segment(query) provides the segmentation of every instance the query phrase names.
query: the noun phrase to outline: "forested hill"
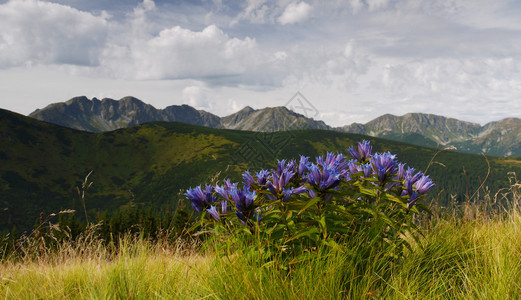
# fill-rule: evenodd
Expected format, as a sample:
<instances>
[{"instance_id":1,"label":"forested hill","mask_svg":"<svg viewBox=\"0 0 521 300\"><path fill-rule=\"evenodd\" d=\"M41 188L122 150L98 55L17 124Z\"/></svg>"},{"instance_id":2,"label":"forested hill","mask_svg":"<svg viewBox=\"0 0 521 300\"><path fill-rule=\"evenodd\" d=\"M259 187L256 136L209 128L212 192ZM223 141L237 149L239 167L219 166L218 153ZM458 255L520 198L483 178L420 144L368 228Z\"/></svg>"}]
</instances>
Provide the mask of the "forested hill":
<instances>
[{"instance_id":1,"label":"forested hill","mask_svg":"<svg viewBox=\"0 0 521 300\"><path fill-rule=\"evenodd\" d=\"M248 169L252 170L272 165L278 158L298 158L299 154L313 156L324 154L328 151L347 153L346 149L357 142L366 139L371 141L376 151L389 151L398 155L399 160L423 171L435 153L433 149L354 134L323 130L308 130L265 133L217 129L173 122L150 123L110 132L88 133L50 124L4 110L0 111L0 231L16 226L20 229L29 229L37 222L40 212L51 213L66 209L77 209L77 217L82 217L82 208L76 189L88 173L93 170L89 180L94 182L86 197L86 206L91 216L107 211L111 212L129 203L145 205L159 214L168 206L171 210L185 197L181 195L186 188L210 181L219 173L219 180L226 178L239 179L243 170ZM435 160L441 163L432 165L428 172L436 183L436 188L429 193L435 197L443 189L439 200L446 203L452 194L461 201L467 191L474 191L487 173L487 164L482 156L443 151ZM492 170L487 185L492 192L508 185L507 173L511 171L521 174L521 161L516 158L489 158Z\"/></svg>"}]
</instances>

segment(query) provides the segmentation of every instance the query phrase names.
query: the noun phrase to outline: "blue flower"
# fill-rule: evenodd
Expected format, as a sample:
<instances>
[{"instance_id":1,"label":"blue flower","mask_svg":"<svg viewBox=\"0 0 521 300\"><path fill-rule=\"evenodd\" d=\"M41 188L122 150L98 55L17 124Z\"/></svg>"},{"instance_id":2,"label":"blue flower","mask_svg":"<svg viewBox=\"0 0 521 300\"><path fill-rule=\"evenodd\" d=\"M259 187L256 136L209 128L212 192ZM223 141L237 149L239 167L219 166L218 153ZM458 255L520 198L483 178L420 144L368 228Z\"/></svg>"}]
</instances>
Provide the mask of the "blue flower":
<instances>
[{"instance_id":1,"label":"blue flower","mask_svg":"<svg viewBox=\"0 0 521 300\"><path fill-rule=\"evenodd\" d=\"M216 198L212 192L212 186L206 184L204 193L200 185L194 188L190 188L185 194L189 199L194 209L199 213L206 209L210 208L211 204L215 202Z\"/></svg>"},{"instance_id":2,"label":"blue flower","mask_svg":"<svg viewBox=\"0 0 521 300\"><path fill-rule=\"evenodd\" d=\"M288 171L296 172L297 170L296 171L297 167L297 164L295 160L292 160L288 161L285 167L285 169L290 170Z\"/></svg>"},{"instance_id":3,"label":"blue flower","mask_svg":"<svg viewBox=\"0 0 521 300\"><path fill-rule=\"evenodd\" d=\"M353 159L348 162L348 169L351 174L354 174L360 171L360 170L358 167L360 166L356 164L357 160Z\"/></svg>"},{"instance_id":4,"label":"blue flower","mask_svg":"<svg viewBox=\"0 0 521 300\"><path fill-rule=\"evenodd\" d=\"M303 177L304 173L308 171L310 163L309 161L309 157L304 156L300 156L300 160L298 170L298 175L299 177Z\"/></svg>"},{"instance_id":5,"label":"blue flower","mask_svg":"<svg viewBox=\"0 0 521 300\"><path fill-rule=\"evenodd\" d=\"M365 177L367 178L371 176L372 172L372 167L370 163L369 163L362 165L362 169L364 176Z\"/></svg>"},{"instance_id":6,"label":"blue flower","mask_svg":"<svg viewBox=\"0 0 521 300\"><path fill-rule=\"evenodd\" d=\"M251 186L255 184L255 181L253 177L249 172L248 170L244 172L242 176L245 183Z\"/></svg>"},{"instance_id":7,"label":"blue flower","mask_svg":"<svg viewBox=\"0 0 521 300\"><path fill-rule=\"evenodd\" d=\"M422 175L420 179L418 179L415 183L415 187L417 191L420 195L423 195L435 185L429 177L428 175Z\"/></svg>"},{"instance_id":8,"label":"blue flower","mask_svg":"<svg viewBox=\"0 0 521 300\"><path fill-rule=\"evenodd\" d=\"M215 191L225 199L229 199L229 191L237 188L238 183L231 183L230 179L226 179L224 182L223 186L216 185L215 187Z\"/></svg>"},{"instance_id":9,"label":"blue flower","mask_svg":"<svg viewBox=\"0 0 521 300\"><path fill-rule=\"evenodd\" d=\"M410 168L407 172L406 184L407 192L409 196L409 202L406 209L409 209L416 203L418 199L435 185L429 177L430 176L423 175L423 173L419 172L413 175L414 169Z\"/></svg>"},{"instance_id":10,"label":"blue flower","mask_svg":"<svg viewBox=\"0 0 521 300\"><path fill-rule=\"evenodd\" d=\"M286 161L285 159L281 160L278 160L277 164L276 173L280 175L284 170L291 171L289 172L294 172L295 170L296 162L293 160L291 160L287 162Z\"/></svg>"},{"instance_id":11,"label":"blue flower","mask_svg":"<svg viewBox=\"0 0 521 300\"><path fill-rule=\"evenodd\" d=\"M224 200L226 201L222 201L221 204L221 212L224 214L226 214L228 209L228 201Z\"/></svg>"},{"instance_id":12,"label":"blue flower","mask_svg":"<svg viewBox=\"0 0 521 300\"><path fill-rule=\"evenodd\" d=\"M364 162L371 157L372 153L372 146L371 146L369 141L365 140L364 140L360 143L359 141L357 150L354 149L354 147L349 147L348 151L353 158L360 162Z\"/></svg>"},{"instance_id":13,"label":"blue flower","mask_svg":"<svg viewBox=\"0 0 521 300\"><path fill-rule=\"evenodd\" d=\"M232 189L229 193L233 202L235 203L236 209L236 215L244 224L250 219L254 219L256 214L255 209L255 205L254 201L256 196L256 192L250 190L248 186L244 186L242 190L236 189Z\"/></svg>"},{"instance_id":14,"label":"blue flower","mask_svg":"<svg viewBox=\"0 0 521 300\"><path fill-rule=\"evenodd\" d=\"M407 210L410 210L415 204L419 198L419 195L417 193L413 192L410 196L409 201L407 205Z\"/></svg>"},{"instance_id":15,"label":"blue flower","mask_svg":"<svg viewBox=\"0 0 521 300\"><path fill-rule=\"evenodd\" d=\"M277 197L281 194L283 190L289 183L295 174L295 173L287 169L282 169L280 173L278 172L272 171L271 178L272 180L267 182L267 186L270 192L276 197Z\"/></svg>"},{"instance_id":16,"label":"blue flower","mask_svg":"<svg viewBox=\"0 0 521 300\"><path fill-rule=\"evenodd\" d=\"M383 184L386 180L395 176L397 169L397 163L395 160L396 156L388 152L384 153L377 153L371 156L371 163L373 171L377 176L380 184Z\"/></svg>"},{"instance_id":17,"label":"blue flower","mask_svg":"<svg viewBox=\"0 0 521 300\"><path fill-rule=\"evenodd\" d=\"M283 201L287 202L288 200L289 202L290 197L293 195L301 194L307 192L307 190L304 186L300 186L296 188L285 188L282 193L283 195Z\"/></svg>"},{"instance_id":18,"label":"blue flower","mask_svg":"<svg viewBox=\"0 0 521 300\"><path fill-rule=\"evenodd\" d=\"M268 179L270 174L270 172L266 170L261 170L257 172L256 172L254 177L247 171L243 174L243 178L245 183L250 186L256 188L262 187L262 186L266 185Z\"/></svg>"},{"instance_id":19,"label":"blue flower","mask_svg":"<svg viewBox=\"0 0 521 300\"><path fill-rule=\"evenodd\" d=\"M341 176L346 175L349 171L349 162L345 161L345 157L341 154L339 153L333 154L335 153L328 152L325 159L321 156L317 157L316 160L317 165L321 166L324 169L334 169L337 174Z\"/></svg>"},{"instance_id":20,"label":"blue flower","mask_svg":"<svg viewBox=\"0 0 521 300\"><path fill-rule=\"evenodd\" d=\"M220 217L219 213L216 208L215 206L212 206L206 211L215 219L213 220L220 221Z\"/></svg>"},{"instance_id":21,"label":"blue flower","mask_svg":"<svg viewBox=\"0 0 521 300\"><path fill-rule=\"evenodd\" d=\"M270 172L266 170L262 170L258 172L256 172L257 184L260 186L266 185L268 178L270 174Z\"/></svg>"},{"instance_id":22,"label":"blue flower","mask_svg":"<svg viewBox=\"0 0 521 300\"><path fill-rule=\"evenodd\" d=\"M405 170L405 164L403 163L399 163L397 169L396 179L399 180L404 180L405 178L406 171Z\"/></svg>"},{"instance_id":23,"label":"blue flower","mask_svg":"<svg viewBox=\"0 0 521 300\"><path fill-rule=\"evenodd\" d=\"M333 167L327 166L321 170L317 164L311 164L307 178L307 182L322 192L336 187L340 182L340 176Z\"/></svg>"},{"instance_id":24,"label":"blue flower","mask_svg":"<svg viewBox=\"0 0 521 300\"><path fill-rule=\"evenodd\" d=\"M404 187L409 195L410 196L412 197L413 193L415 193L413 187L418 180L423 176L423 173L421 172L414 173L415 169L409 167L405 173L404 178L405 184L404 182Z\"/></svg>"},{"instance_id":25,"label":"blue flower","mask_svg":"<svg viewBox=\"0 0 521 300\"><path fill-rule=\"evenodd\" d=\"M408 181L415 182L420 179L423 174L422 172L417 172L415 175L415 169L413 168L408 167L407 171L405 171L404 179Z\"/></svg>"}]
</instances>

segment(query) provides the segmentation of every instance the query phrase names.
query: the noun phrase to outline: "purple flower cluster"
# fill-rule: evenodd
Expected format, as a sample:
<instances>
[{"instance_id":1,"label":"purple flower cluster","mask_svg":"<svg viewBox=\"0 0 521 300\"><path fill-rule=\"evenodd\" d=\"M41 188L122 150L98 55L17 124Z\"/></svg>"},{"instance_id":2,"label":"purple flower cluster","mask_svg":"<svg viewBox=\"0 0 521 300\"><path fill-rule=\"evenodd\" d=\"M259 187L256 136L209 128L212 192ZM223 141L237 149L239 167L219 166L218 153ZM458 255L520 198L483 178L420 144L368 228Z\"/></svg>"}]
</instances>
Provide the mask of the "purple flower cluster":
<instances>
[{"instance_id":1,"label":"purple flower cluster","mask_svg":"<svg viewBox=\"0 0 521 300\"><path fill-rule=\"evenodd\" d=\"M349 160L343 155L339 153L327 153L325 157L321 156L317 157L314 163L310 161L309 157L301 156L299 160L279 160L275 169L269 170L260 170L253 175L247 170L243 175L243 181L242 188L236 183L225 180L222 185L210 186L206 184L204 191L201 186L189 189L185 194L189 199L197 212L207 211L215 220L220 221L222 216L228 215L229 207L234 207L235 214L243 224L261 221L260 206L270 202L275 202L283 204L293 200L303 200L320 197L324 201L329 201L333 198L332 191L341 191L343 187L359 187L364 184L371 186L384 192L392 193L407 200L407 209L412 208L419 198L435 185L429 177L397 161L397 157L389 152L372 154L372 147L369 142L364 140L356 148L352 147L347 150L353 159Z\"/></svg>"}]
</instances>

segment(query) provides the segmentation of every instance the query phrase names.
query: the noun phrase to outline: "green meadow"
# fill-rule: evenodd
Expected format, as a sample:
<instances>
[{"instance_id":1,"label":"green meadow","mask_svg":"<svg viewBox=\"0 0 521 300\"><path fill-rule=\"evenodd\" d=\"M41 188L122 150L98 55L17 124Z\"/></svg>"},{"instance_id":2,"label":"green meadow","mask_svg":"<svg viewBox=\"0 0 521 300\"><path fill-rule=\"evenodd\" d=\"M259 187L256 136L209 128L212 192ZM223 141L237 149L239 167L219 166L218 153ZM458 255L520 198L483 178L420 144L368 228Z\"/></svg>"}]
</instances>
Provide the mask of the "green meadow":
<instances>
[{"instance_id":1,"label":"green meadow","mask_svg":"<svg viewBox=\"0 0 521 300\"><path fill-rule=\"evenodd\" d=\"M1 265L0 295L5 299L262 299L516 299L521 298L521 265L517 263L521 260L521 213L518 208L510 208L508 212L486 215L476 206L467 206L467 213L444 215L422 222L423 235L401 261L389 261L384 249L367 248L363 238L343 241L341 251L323 248L301 256L299 260L287 268L282 268L283 258L276 258L268 264L262 255L248 253L249 245L228 245L225 240L202 244L196 241L182 240L171 242L162 240L150 241L139 236L127 236L114 245L108 246L94 236L87 235L76 241L65 241L53 249L41 248L36 239L20 256L3 258Z\"/></svg>"}]
</instances>

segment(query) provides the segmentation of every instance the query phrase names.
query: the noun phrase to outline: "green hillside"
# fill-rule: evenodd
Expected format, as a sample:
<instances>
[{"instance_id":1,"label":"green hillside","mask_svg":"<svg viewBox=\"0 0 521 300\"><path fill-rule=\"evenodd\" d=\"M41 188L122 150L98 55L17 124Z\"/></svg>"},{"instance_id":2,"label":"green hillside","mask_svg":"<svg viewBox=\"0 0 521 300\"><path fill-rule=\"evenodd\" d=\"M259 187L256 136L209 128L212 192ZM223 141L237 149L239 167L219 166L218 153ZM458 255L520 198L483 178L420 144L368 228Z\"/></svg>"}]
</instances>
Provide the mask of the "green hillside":
<instances>
[{"instance_id":1,"label":"green hillside","mask_svg":"<svg viewBox=\"0 0 521 300\"><path fill-rule=\"evenodd\" d=\"M156 211L161 211L167 207L174 208L184 198L182 194L186 188L210 181L220 171L219 179L229 178L238 179L243 170L267 167L273 164L277 158L297 158L299 154L314 156L324 154L328 151L341 151L345 153L348 147L363 139L370 140L376 151L390 151L398 155L399 160L424 171L436 150L392 141L353 134L321 130L311 130L265 133L215 129L179 123L151 123L110 132L96 133L87 133L42 122L4 110L0 111L0 231L12 228L15 224L19 229L28 230L37 222L40 212L51 213L66 209L83 210L75 188L92 169L89 179L95 182L87 194L87 209L92 216L104 211L112 211L128 203L145 204ZM473 192L487 174L487 164L482 156L450 152L444 152L435 159L445 165L435 164L429 169L429 173L438 186L429 195L436 195L443 189L439 201L446 204L453 194L460 201L464 199L466 191ZM521 172L521 161L516 158L489 158L491 163L491 175L486 185L494 192L507 185L507 171ZM78 218L84 214L77 212Z\"/></svg>"}]
</instances>

